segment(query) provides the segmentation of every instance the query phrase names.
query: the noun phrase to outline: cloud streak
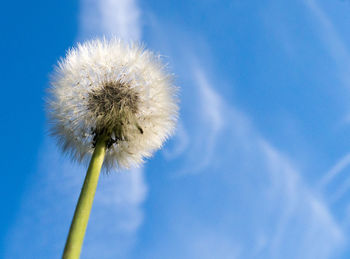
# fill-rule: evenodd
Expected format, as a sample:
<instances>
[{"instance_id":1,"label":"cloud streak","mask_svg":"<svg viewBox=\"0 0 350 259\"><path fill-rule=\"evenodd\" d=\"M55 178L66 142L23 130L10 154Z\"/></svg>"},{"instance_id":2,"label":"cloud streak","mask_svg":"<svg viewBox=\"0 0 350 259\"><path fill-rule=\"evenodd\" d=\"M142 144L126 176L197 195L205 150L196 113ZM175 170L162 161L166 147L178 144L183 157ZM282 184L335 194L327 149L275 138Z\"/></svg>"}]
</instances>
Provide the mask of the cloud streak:
<instances>
[{"instance_id":1,"label":"cloud streak","mask_svg":"<svg viewBox=\"0 0 350 259\"><path fill-rule=\"evenodd\" d=\"M194 173L209 181L201 180L204 189L211 193L211 199L215 200L216 195L222 199L215 201L229 206L216 213L227 217L216 219L227 228L223 230L203 215L190 214L185 216L180 213L177 217L192 217L197 223L197 228L184 229L180 226L188 224L187 219L175 226L176 230L176 236L186 236L191 243L202 242L198 233L203 228L209 229L213 238L218 236L217 242L230 243L235 249L227 252L229 258L328 258L338 251L344 244L345 237L339 225L333 218L325 202L309 187L305 184L302 175L282 152L273 147L259 132L252 123L248 115L241 112L234 104L230 103L221 96L218 89L214 88L212 82L217 86L225 83L217 77L211 79L203 64L208 64L204 54L192 50L184 51L173 48L170 56L182 56L176 51L192 53L195 58L183 62L187 64L192 64L193 75L183 87L183 95L191 96L191 105L184 104L184 114L193 114L183 122L183 135L189 140L187 145L180 148L183 153L177 152L177 156L171 157L172 161L178 165L180 159L184 159L185 163L178 167L177 173L186 178ZM199 255L194 251L184 246L185 253L176 253L177 257L188 258ZM243 224L250 222L253 228L230 227L233 221ZM207 211L205 202L198 201L192 207L199 207L199 211ZM216 256L216 249L208 250L202 256L210 258ZM162 242L158 245L166 247L170 245ZM180 199L179 203L186 204L185 200ZM241 197L239 203L235 202L237 197ZM189 194L183 186L182 192ZM182 63L175 66L183 67ZM247 214L241 213L248 210Z\"/></svg>"},{"instance_id":2,"label":"cloud streak","mask_svg":"<svg viewBox=\"0 0 350 259\"><path fill-rule=\"evenodd\" d=\"M209 117L212 125L218 124L218 121L224 120L228 124L224 127L235 133L227 136L224 129L222 129L218 142L227 141L237 152L227 151L237 164L248 162L256 165L247 166L257 169L256 173L269 178L264 189L249 190L266 197L261 202L269 204L267 211L263 212L268 214L275 222L265 219L260 222L261 226L266 232L270 232L265 239L265 247L260 249L260 253L267 258L328 258L340 246L344 243L344 235L323 201L319 199L315 193L304 184L301 175L284 155L270 144L250 123L248 118L231 105L227 104L217 92L211 87L209 92L215 101L211 107L213 114L221 114L221 120L215 116ZM220 144L210 145L211 153L218 155L209 160L208 164L214 164L216 159L221 155ZM290 238L292 232L298 232L299 240ZM257 181L257 175L246 176L253 181ZM213 126L211 133L215 135L217 129ZM246 175L247 167L240 172ZM244 195L248 190L242 190L240 195ZM251 235L257 240L256 233L252 232ZM234 158L237 153L240 158ZM251 258L249 255L242 258ZM258 201L251 200L253 204ZM243 248L243 244L238 244Z\"/></svg>"},{"instance_id":3,"label":"cloud streak","mask_svg":"<svg viewBox=\"0 0 350 259\"><path fill-rule=\"evenodd\" d=\"M320 181L319 186L321 188L323 188L328 184L338 175L345 169L349 166L350 162L350 153L348 153L338 161L337 162L323 177Z\"/></svg>"},{"instance_id":4,"label":"cloud streak","mask_svg":"<svg viewBox=\"0 0 350 259\"><path fill-rule=\"evenodd\" d=\"M125 40L140 40L141 38L142 30L140 21L141 13L136 0L120 0L116 1L112 0L102 0L98 1L94 0L81 0L80 27L80 37L85 38L102 35L109 36L116 36Z\"/></svg>"},{"instance_id":5,"label":"cloud streak","mask_svg":"<svg viewBox=\"0 0 350 259\"><path fill-rule=\"evenodd\" d=\"M329 52L334 60L336 61L340 78L346 86L350 85L350 76L349 78L350 71L349 66L350 68L350 53L345 43L337 31L334 25L331 20L315 0L309 0L305 1L302 1L308 8L314 16L318 21L321 29L320 34L322 38L327 45Z\"/></svg>"}]
</instances>

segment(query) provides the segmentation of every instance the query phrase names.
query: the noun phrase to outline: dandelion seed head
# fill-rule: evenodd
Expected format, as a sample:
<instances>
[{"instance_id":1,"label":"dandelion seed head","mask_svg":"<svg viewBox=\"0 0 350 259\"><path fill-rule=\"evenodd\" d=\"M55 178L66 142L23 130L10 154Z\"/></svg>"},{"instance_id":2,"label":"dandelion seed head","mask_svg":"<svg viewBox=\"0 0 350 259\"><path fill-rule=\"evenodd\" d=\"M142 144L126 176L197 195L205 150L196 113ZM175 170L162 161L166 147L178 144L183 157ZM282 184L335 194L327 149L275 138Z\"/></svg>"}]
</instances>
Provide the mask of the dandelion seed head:
<instances>
[{"instance_id":1,"label":"dandelion seed head","mask_svg":"<svg viewBox=\"0 0 350 259\"><path fill-rule=\"evenodd\" d=\"M164 142L173 132L177 118L178 112L176 93L176 88L173 84L171 75L167 73L164 66L161 62L160 57L136 44L128 44L116 39L108 40L104 39L89 41L69 50L65 58L60 60L52 77L50 91L47 101L47 107L51 134L55 136L63 150L75 160L80 161L88 161L94 149L94 145L98 137L102 135L109 137L104 165L107 170L114 168L126 168L139 165L156 150L160 148Z\"/></svg>"}]
</instances>

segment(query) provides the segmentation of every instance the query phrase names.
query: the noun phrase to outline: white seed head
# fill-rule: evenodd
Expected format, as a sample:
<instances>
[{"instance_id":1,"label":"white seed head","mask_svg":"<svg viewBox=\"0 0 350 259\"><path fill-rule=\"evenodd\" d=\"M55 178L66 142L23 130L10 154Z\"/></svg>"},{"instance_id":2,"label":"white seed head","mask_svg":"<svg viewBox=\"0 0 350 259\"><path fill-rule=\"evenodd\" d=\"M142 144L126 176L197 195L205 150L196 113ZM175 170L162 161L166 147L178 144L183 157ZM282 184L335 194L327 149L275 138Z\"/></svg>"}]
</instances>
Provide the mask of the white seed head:
<instances>
[{"instance_id":1,"label":"white seed head","mask_svg":"<svg viewBox=\"0 0 350 259\"><path fill-rule=\"evenodd\" d=\"M66 57L59 62L52 77L50 92L47 102L47 107L51 134L56 136L60 145L75 161L87 161L93 152L96 140L99 136L103 135L108 137L107 149L104 166L108 170L112 168L128 168L135 165L140 165L145 157L150 157L154 151L161 147L163 143L173 132L178 113L178 108L176 94L176 88L172 83L171 77L164 69L159 57L135 44L127 44L117 39L108 40L104 39L86 42L68 51Z\"/></svg>"}]
</instances>

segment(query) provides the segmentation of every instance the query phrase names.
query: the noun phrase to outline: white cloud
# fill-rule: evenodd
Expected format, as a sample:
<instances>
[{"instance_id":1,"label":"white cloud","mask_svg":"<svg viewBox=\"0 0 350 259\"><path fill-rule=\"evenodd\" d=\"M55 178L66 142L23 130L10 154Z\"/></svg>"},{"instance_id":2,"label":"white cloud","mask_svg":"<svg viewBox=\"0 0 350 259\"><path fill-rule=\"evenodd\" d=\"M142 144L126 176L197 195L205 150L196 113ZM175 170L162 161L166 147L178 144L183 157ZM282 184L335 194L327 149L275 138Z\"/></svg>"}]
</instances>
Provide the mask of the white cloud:
<instances>
[{"instance_id":1,"label":"white cloud","mask_svg":"<svg viewBox=\"0 0 350 259\"><path fill-rule=\"evenodd\" d=\"M282 152L273 147L258 131L250 122L249 117L235 108L233 104L226 101L213 86L212 82L219 86L221 82L216 78L211 80L199 62L186 62L194 64L193 70L192 84L184 87L185 94L193 95L191 104L184 113L194 115L183 124L184 134L189 140L187 147L182 149L183 153L177 156L188 160L184 164L185 168L179 168L180 175L196 173L206 174L204 179L209 178L208 174L212 174L219 178L224 177L224 182L218 182L211 178L213 184L224 191L226 185L232 184L233 189L224 195L231 198L220 202L230 204L235 196L249 198L241 198L240 203L228 207L222 213L231 214L234 209L237 214L248 209L249 213L239 218L244 226L248 222L255 222L255 228L249 230L235 229L231 232L215 233L226 240L220 242L232 244L237 250L229 252L240 258L329 258L345 243L345 237L339 225L333 218L325 202L320 199L316 192L305 184L302 175ZM194 234L191 240L192 244L198 242L192 228L177 235L185 236ZM228 226L232 224L232 218L225 220L221 219L221 223ZM205 221L206 227L217 224ZM179 255L185 258L189 258L188 253ZM199 220L198 225L204 224ZM177 162L176 157L171 157ZM237 180L241 185L237 185ZM255 244L250 240L255 240Z\"/></svg>"},{"instance_id":2,"label":"white cloud","mask_svg":"<svg viewBox=\"0 0 350 259\"><path fill-rule=\"evenodd\" d=\"M338 175L346 168L349 166L350 162L350 152L343 157L327 172L325 174L320 181L319 185L321 189L322 188L323 188L328 184Z\"/></svg>"},{"instance_id":3,"label":"white cloud","mask_svg":"<svg viewBox=\"0 0 350 259\"><path fill-rule=\"evenodd\" d=\"M317 20L321 30L319 31L321 36L323 40L326 44L330 53L331 57L335 60L337 65L340 78L346 86L350 86L350 76L349 78L350 70L350 53L344 41L339 34L337 30L329 16L325 13L317 1L313 0L305 0L307 1L302 1L308 8Z\"/></svg>"},{"instance_id":4,"label":"white cloud","mask_svg":"<svg viewBox=\"0 0 350 259\"><path fill-rule=\"evenodd\" d=\"M203 70L199 69L199 67L194 67L193 72L195 81L199 90L200 100L201 98L201 103L202 115L207 122L210 122L210 126L212 134L217 134L222 127L224 123L224 115L222 112L223 107L223 103L222 99L214 90L210 85L205 75Z\"/></svg>"},{"instance_id":5,"label":"white cloud","mask_svg":"<svg viewBox=\"0 0 350 259\"><path fill-rule=\"evenodd\" d=\"M104 35L109 36L116 36L126 40L140 40L141 38L142 30L140 20L141 13L136 0L81 0L80 27L80 37L84 38L92 36Z\"/></svg>"},{"instance_id":6,"label":"white cloud","mask_svg":"<svg viewBox=\"0 0 350 259\"><path fill-rule=\"evenodd\" d=\"M201 161L191 165L191 168L185 169L182 173L196 173L202 170L212 162L214 158L214 151L218 135L224 124L224 120L222 110L222 101L219 95L210 87L209 83L202 70L198 67L194 67L193 72L194 77L200 102L198 108L200 111L199 115L200 121L192 121L198 126L198 137L191 138L202 142L200 143L196 142L197 144L198 151L191 151L195 154L201 154ZM184 132L181 136L187 136L188 133ZM185 147L181 149L185 152Z\"/></svg>"},{"instance_id":7,"label":"white cloud","mask_svg":"<svg viewBox=\"0 0 350 259\"><path fill-rule=\"evenodd\" d=\"M344 244L345 237L338 223L334 220L325 203L309 188L304 184L300 176L300 173L295 170L287 159L269 144L264 140L260 144L269 167L268 171L271 175L272 184L271 193L272 200L276 200L282 199L284 205L280 216L277 220L275 230L272 236L270 249L272 258L286 258L287 254L289 258L329 258L340 246ZM296 232L302 233L297 241L290 237ZM323 245L314 245L317 243ZM288 248L287 252L283 250Z\"/></svg>"}]
</instances>

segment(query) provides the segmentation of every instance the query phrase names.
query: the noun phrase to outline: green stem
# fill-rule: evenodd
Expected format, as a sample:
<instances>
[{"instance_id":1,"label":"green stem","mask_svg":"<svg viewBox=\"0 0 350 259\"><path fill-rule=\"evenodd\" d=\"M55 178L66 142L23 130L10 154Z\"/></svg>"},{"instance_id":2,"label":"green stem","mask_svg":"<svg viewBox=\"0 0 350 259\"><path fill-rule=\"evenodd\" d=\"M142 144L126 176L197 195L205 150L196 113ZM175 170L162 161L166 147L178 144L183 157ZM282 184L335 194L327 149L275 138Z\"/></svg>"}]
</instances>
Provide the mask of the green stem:
<instances>
[{"instance_id":1,"label":"green stem","mask_svg":"<svg viewBox=\"0 0 350 259\"><path fill-rule=\"evenodd\" d=\"M78 259L80 256L81 249L90 213L92 206L95 193L98 182L99 176L104 159L106 151L106 138L99 138L97 141L96 146L91 159L89 166L79 198L75 211L73 219L70 228L64 251L62 258L65 259Z\"/></svg>"}]
</instances>

